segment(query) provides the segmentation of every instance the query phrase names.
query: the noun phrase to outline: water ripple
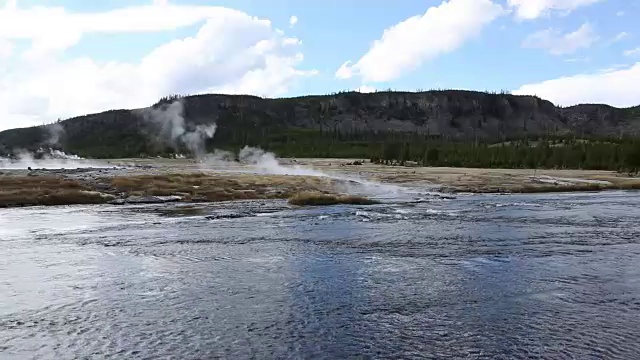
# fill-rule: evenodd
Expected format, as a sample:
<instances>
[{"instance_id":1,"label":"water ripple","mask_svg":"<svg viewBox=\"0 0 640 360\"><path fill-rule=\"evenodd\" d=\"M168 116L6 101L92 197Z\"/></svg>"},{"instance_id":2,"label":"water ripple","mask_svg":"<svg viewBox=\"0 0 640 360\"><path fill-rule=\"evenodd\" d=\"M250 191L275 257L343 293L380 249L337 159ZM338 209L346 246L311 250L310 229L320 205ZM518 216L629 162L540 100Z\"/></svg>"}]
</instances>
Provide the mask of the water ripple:
<instances>
[{"instance_id":1,"label":"water ripple","mask_svg":"<svg viewBox=\"0 0 640 360\"><path fill-rule=\"evenodd\" d=\"M640 357L640 219L640 198L636 193L616 192L596 195L568 194L496 196L465 196L437 201L393 201L370 207L350 206L294 208L281 201L242 202L177 208L173 205L114 207L77 207L0 210L3 255L0 260L0 359L118 358L352 358L529 358L630 359Z\"/></svg>"}]
</instances>

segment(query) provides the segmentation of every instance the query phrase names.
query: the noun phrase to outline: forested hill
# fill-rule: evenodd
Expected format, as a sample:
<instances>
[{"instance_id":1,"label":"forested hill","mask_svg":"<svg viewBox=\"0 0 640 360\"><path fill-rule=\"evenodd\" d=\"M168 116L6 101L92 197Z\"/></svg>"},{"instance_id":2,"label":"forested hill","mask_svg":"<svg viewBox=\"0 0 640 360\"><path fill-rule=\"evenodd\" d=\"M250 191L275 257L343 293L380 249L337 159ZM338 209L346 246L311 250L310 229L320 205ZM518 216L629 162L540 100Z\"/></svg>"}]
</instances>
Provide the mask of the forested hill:
<instances>
[{"instance_id":1,"label":"forested hill","mask_svg":"<svg viewBox=\"0 0 640 360\"><path fill-rule=\"evenodd\" d=\"M453 90L421 92L381 92L364 94L349 92L320 96L274 99L234 95L199 95L180 98L186 128L194 128L198 125L217 123L218 129L214 138L207 141L207 148L232 148L248 144L278 149L295 156L340 156L349 154L335 153L330 149L345 149L340 144L349 143L356 147L393 140L412 139L433 139L450 142L501 142L513 139L544 137L608 138L633 137L640 135L640 107L622 109L604 105L580 105L562 108L538 97ZM159 141L158 124L149 122L143 114L176 100L167 97L148 109L126 110L115 110L77 117L62 121L57 125L8 130L0 133L0 153L10 153L16 149L33 150L51 143L63 150L90 157L129 157L164 154L179 151L165 141Z\"/></svg>"}]
</instances>

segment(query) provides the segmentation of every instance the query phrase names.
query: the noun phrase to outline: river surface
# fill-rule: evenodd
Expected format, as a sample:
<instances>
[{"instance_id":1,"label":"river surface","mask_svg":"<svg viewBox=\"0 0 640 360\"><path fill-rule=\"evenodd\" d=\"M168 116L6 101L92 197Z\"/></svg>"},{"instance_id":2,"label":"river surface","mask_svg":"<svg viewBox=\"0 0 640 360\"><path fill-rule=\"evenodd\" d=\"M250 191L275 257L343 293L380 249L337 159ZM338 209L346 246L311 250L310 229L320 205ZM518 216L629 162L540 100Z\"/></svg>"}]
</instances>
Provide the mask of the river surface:
<instances>
[{"instance_id":1,"label":"river surface","mask_svg":"<svg viewBox=\"0 0 640 360\"><path fill-rule=\"evenodd\" d=\"M84 206L8 209L0 210L0 359L147 358L201 359L214 358L342 358L358 356L374 358L512 358L640 359L640 192L609 192L585 194L521 195L463 195L451 200L436 197L388 199L382 205L291 208L282 201L226 203L176 210L174 205L130 206Z\"/></svg>"}]
</instances>

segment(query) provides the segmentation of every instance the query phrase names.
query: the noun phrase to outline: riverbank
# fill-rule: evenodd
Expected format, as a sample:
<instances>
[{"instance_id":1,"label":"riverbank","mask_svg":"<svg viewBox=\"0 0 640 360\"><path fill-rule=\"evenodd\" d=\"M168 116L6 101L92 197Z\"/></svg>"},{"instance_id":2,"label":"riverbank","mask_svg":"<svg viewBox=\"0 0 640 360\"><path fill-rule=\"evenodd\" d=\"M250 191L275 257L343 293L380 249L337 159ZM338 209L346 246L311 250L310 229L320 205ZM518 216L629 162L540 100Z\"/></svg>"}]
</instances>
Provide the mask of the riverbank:
<instances>
[{"instance_id":1,"label":"riverbank","mask_svg":"<svg viewBox=\"0 0 640 360\"><path fill-rule=\"evenodd\" d=\"M47 170L26 176L18 175L10 175L0 176L0 207L47 205L93 204L106 203L115 205L174 202L184 202L189 203L260 199L287 199L304 192L312 192L320 194L331 194L333 187L329 179L318 177L311 177L276 175L237 174L233 175L212 175L200 173L136 174L109 176L108 172L101 171L96 174L89 171L83 172L82 177L75 174L64 174L59 171L51 175Z\"/></svg>"},{"instance_id":2,"label":"riverbank","mask_svg":"<svg viewBox=\"0 0 640 360\"><path fill-rule=\"evenodd\" d=\"M200 163L187 159L121 159L105 161L102 168L0 170L0 207L109 203L113 205L172 202L209 202L258 199L290 199L301 193L313 193L341 197L350 184L364 181L452 193L528 193L640 189L640 179L609 171L503 169L441 168L378 165L352 159L283 159L277 168L259 167L233 163ZM313 176L325 173L330 176Z\"/></svg>"},{"instance_id":3,"label":"riverbank","mask_svg":"<svg viewBox=\"0 0 640 360\"><path fill-rule=\"evenodd\" d=\"M297 159L294 163L303 166L309 166L324 172L335 172L351 176L355 176L385 183L401 184L407 186L426 186L435 187L445 192L492 193L533 193L556 192L614 190L633 190L640 189L640 177L635 177L613 171L564 169L560 170L548 169L535 170L531 169L502 169L468 168L401 166L392 166L373 164L366 161L335 159ZM352 165L359 162L362 165Z\"/></svg>"}]
</instances>

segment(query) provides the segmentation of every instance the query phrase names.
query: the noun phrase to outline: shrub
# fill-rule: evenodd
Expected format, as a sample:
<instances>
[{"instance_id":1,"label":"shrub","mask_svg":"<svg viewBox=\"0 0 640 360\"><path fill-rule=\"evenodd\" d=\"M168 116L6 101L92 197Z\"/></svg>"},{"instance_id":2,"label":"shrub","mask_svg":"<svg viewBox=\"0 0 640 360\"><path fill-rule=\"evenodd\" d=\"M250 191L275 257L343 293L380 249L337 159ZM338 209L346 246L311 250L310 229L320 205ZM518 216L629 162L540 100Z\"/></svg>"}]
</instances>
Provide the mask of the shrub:
<instances>
[{"instance_id":1,"label":"shrub","mask_svg":"<svg viewBox=\"0 0 640 360\"><path fill-rule=\"evenodd\" d=\"M302 206L306 205L311 206L320 206L341 204L360 205L370 205L379 203L378 201L372 200L365 197L349 195L339 195L327 194L316 192L303 192L295 195L288 200L289 204L294 205Z\"/></svg>"}]
</instances>

